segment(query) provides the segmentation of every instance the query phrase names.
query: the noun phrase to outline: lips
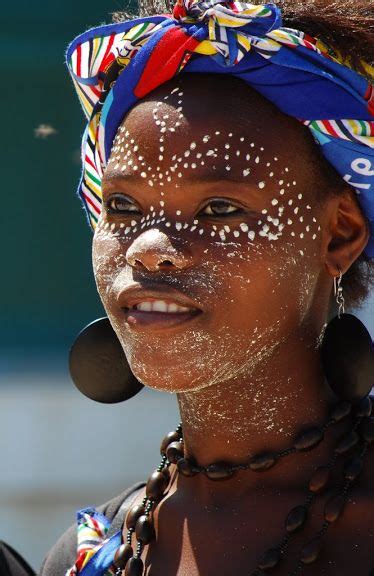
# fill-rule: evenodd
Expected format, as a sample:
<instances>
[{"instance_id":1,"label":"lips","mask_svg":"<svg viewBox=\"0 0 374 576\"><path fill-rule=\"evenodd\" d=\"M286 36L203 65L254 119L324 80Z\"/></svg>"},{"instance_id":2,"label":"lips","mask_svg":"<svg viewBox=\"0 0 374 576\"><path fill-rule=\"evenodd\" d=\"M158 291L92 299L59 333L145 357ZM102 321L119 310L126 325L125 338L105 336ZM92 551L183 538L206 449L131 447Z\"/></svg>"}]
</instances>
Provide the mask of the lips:
<instances>
[{"instance_id":1,"label":"lips","mask_svg":"<svg viewBox=\"0 0 374 576\"><path fill-rule=\"evenodd\" d=\"M181 292L173 288L159 285L148 286L147 288L137 284L129 286L122 290L118 296L118 302L125 315L125 319L129 326L134 329L140 329L144 328L153 329L159 329L175 327L193 320L203 312L199 304Z\"/></svg>"}]
</instances>

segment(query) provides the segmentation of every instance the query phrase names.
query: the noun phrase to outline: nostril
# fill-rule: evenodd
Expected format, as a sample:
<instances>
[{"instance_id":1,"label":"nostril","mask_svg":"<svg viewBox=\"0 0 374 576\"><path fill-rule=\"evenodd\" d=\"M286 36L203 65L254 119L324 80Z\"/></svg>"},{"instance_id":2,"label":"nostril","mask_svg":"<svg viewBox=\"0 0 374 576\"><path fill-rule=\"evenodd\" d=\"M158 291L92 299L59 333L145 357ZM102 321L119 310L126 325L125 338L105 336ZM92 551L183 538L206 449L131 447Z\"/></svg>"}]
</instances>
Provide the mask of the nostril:
<instances>
[{"instance_id":1,"label":"nostril","mask_svg":"<svg viewBox=\"0 0 374 576\"><path fill-rule=\"evenodd\" d=\"M174 266L174 265L171 261L167 260L164 261L159 265L168 267L170 266Z\"/></svg>"},{"instance_id":2,"label":"nostril","mask_svg":"<svg viewBox=\"0 0 374 576\"><path fill-rule=\"evenodd\" d=\"M137 258L134 262L135 265L137 266L144 267L143 263L139 260Z\"/></svg>"}]
</instances>

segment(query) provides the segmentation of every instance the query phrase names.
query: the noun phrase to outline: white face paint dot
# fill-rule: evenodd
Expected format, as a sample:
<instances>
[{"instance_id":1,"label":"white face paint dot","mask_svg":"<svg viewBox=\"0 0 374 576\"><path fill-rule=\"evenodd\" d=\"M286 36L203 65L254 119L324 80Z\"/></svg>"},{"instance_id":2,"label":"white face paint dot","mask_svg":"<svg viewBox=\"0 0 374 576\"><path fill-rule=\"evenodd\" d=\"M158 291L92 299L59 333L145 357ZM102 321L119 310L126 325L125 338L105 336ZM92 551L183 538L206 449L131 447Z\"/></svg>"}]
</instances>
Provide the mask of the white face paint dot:
<instances>
[{"instance_id":1,"label":"white face paint dot","mask_svg":"<svg viewBox=\"0 0 374 576\"><path fill-rule=\"evenodd\" d=\"M260 160L259 156L258 155L255 159L255 163L257 163L258 164Z\"/></svg>"},{"instance_id":2,"label":"white face paint dot","mask_svg":"<svg viewBox=\"0 0 374 576\"><path fill-rule=\"evenodd\" d=\"M258 183L258 186L261 190L262 189L265 187L265 183L266 182L262 181Z\"/></svg>"},{"instance_id":3,"label":"white face paint dot","mask_svg":"<svg viewBox=\"0 0 374 576\"><path fill-rule=\"evenodd\" d=\"M154 186L152 185L154 185L152 180L148 180L148 185L152 187Z\"/></svg>"},{"instance_id":4,"label":"white face paint dot","mask_svg":"<svg viewBox=\"0 0 374 576\"><path fill-rule=\"evenodd\" d=\"M243 176L245 177L249 175L250 173L250 168L246 168L248 169L244 169L243 172Z\"/></svg>"},{"instance_id":5,"label":"white face paint dot","mask_svg":"<svg viewBox=\"0 0 374 576\"><path fill-rule=\"evenodd\" d=\"M278 203L278 201L275 197L271 202L272 205L277 205Z\"/></svg>"},{"instance_id":6,"label":"white face paint dot","mask_svg":"<svg viewBox=\"0 0 374 576\"><path fill-rule=\"evenodd\" d=\"M207 143L209 141L210 137L209 135L204 135L203 139L202 139L204 143Z\"/></svg>"},{"instance_id":7,"label":"white face paint dot","mask_svg":"<svg viewBox=\"0 0 374 576\"><path fill-rule=\"evenodd\" d=\"M240 224L240 228L243 232L247 232L248 230L248 225L246 223L242 223Z\"/></svg>"}]
</instances>

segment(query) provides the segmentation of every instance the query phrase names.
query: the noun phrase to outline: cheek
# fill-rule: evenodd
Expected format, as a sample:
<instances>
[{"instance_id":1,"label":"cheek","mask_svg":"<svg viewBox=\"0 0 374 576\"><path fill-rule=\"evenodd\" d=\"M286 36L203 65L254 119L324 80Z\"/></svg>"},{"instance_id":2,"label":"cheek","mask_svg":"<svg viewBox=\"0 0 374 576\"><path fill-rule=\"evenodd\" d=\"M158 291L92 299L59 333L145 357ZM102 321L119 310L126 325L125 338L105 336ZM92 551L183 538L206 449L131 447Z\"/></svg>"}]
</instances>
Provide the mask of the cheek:
<instances>
[{"instance_id":1,"label":"cheek","mask_svg":"<svg viewBox=\"0 0 374 576\"><path fill-rule=\"evenodd\" d=\"M121 244L115 236L110 234L100 234L100 228L97 228L93 239L92 250L92 260L94 276L99 294L105 307L108 305L109 291L114 282L119 270L123 269L126 264L125 254Z\"/></svg>"}]
</instances>

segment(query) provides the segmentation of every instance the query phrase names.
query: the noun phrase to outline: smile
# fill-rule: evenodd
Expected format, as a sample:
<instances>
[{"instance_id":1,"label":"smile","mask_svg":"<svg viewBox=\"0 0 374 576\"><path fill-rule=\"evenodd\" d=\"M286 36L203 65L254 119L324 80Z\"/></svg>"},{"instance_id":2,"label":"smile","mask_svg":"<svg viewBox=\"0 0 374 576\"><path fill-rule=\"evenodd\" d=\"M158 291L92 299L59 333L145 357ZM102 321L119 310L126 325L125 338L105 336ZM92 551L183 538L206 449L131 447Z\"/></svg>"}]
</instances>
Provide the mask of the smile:
<instances>
[{"instance_id":1,"label":"smile","mask_svg":"<svg viewBox=\"0 0 374 576\"><path fill-rule=\"evenodd\" d=\"M198 303L193 300L187 295L172 287L158 284L146 287L138 284L134 284L123 289L118 296L118 302L124 314L126 322L131 329L136 330L159 330L177 327L179 328L191 322L201 315L203 311Z\"/></svg>"}]
</instances>

